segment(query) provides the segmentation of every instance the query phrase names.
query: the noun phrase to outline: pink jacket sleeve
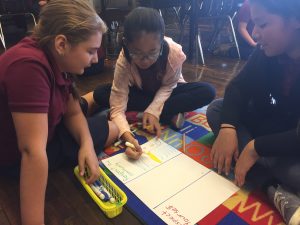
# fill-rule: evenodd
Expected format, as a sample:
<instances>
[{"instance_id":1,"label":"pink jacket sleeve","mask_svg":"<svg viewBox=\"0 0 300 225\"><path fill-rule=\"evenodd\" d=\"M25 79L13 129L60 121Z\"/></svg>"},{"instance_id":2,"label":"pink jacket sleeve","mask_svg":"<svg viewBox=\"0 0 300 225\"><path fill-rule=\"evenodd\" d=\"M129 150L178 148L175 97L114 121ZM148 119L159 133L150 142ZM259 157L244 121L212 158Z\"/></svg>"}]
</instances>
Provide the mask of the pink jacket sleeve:
<instances>
[{"instance_id":1,"label":"pink jacket sleeve","mask_svg":"<svg viewBox=\"0 0 300 225\"><path fill-rule=\"evenodd\" d=\"M126 131L130 131L130 128L128 123L126 119L125 112L127 108L130 81L129 74L130 76L129 64L126 60L125 56L124 56L123 52L121 52L117 61L115 68L114 77L111 92L110 98L111 116L112 121L118 126L120 132L118 136L122 136Z\"/></svg>"}]
</instances>

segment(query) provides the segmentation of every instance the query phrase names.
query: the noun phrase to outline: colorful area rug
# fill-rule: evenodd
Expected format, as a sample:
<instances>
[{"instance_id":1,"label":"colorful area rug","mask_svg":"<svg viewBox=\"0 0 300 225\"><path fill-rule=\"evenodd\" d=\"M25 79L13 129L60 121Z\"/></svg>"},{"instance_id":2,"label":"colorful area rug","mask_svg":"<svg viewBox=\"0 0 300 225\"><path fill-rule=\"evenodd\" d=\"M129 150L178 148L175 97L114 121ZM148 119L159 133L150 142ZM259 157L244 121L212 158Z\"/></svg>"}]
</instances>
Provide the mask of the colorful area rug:
<instances>
[{"instance_id":1,"label":"colorful area rug","mask_svg":"<svg viewBox=\"0 0 300 225\"><path fill-rule=\"evenodd\" d=\"M201 225L212 225L216 224L221 225L285 225L281 217L277 211L268 201L265 195L257 189L248 187L248 185L239 191L214 210L203 219L196 224ZM182 143L182 134L186 133L186 143L185 154L192 158L203 165L211 169L213 165L209 155L212 144L214 140L214 136L209 127L206 118L206 109L205 107L187 114L184 126L181 130L175 131L167 127L163 129L163 132L161 137L165 142L183 152ZM137 125L133 124L132 127L137 138L141 144L153 138L153 136L140 129L139 130ZM142 202L128 201L129 208L139 217L143 220L144 219L137 214L146 212L138 208L144 208L141 206ZM105 153L109 156L119 153L120 151L124 151L124 146L113 146L106 149ZM231 172L229 179L233 180L233 173ZM153 224L157 224L157 222L153 222Z\"/></svg>"}]
</instances>

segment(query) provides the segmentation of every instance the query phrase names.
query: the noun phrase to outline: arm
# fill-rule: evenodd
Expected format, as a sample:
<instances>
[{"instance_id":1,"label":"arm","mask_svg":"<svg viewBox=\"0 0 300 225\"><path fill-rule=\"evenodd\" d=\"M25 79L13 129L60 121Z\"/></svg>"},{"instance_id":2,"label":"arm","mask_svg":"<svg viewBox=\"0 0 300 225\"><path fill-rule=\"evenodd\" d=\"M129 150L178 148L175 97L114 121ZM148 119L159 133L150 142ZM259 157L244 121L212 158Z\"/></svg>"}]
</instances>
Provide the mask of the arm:
<instances>
[{"instance_id":1,"label":"arm","mask_svg":"<svg viewBox=\"0 0 300 225\"><path fill-rule=\"evenodd\" d=\"M125 61L124 57L125 56L121 57L121 53L116 64L112 86L110 98L110 103L111 111L110 115L112 120L118 127L120 132L119 135L121 136L126 132L130 132L130 128L125 115L125 112L127 108L129 89L129 78L128 73L131 73L128 69L128 65Z\"/></svg>"},{"instance_id":2,"label":"arm","mask_svg":"<svg viewBox=\"0 0 300 225\"><path fill-rule=\"evenodd\" d=\"M39 225L44 224L44 216L45 194L48 172L48 163L46 151L46 147L48 132L48 122L46 113L12 113L14 124L16 131L19 149L22 155L21 164L20 189L21 221L23 225Z\"/></svg>"},{"instance_id":3,"label":"arm","mask_svg":"<svg viewBox=\"0 0 300 225\"><path fill-rule=\"evenodd\" d=\"M287 157L300 156L300 136L299 132L300 128L300 124L297 125L299 126L295 129L289 130L284 132L271 134L255 138L254 143L254 147L256 150L259 156L267 156L265 157L274 156L280 156Z\"/></svg>"},{"instance_id":4,"label":"arm","mask_svg":"<svg viewBox=\"0 0 300 225\"><path fill-rule=\"evenodd\" d=\"M257 43L256 43L248 32L247 28L247 24L249 23L245 22L241 21L243 22L239 22L238 26L238 30L240 34L249 45L253 47L256 47Z\"/></svg>"},{"instance_id":5,"label":"arm","mask_svg":"<svg viewBox=\"0 0 300 225\"><path fill-rule=\"evenodd\" d=\"M64 117L64 123L66 127L70 132L80 147L78 155L78 159L80 174L82 177L84 174L85 166L88 166L90 174L90 176L86 182L88 183L92 183L100 176L99 169L99 163L93 146L93 142L90 133L86 119L82 112L78 101L74 99L70 93L69 99L67 105L67 111ZM99 131L99 135L101 135L101 131Z\"/></svg>"},{"instance_id":6,"label":"arm","mask_svg":"<svg viewBox=\"0 0 300 225\"><path fill-rule=\"evenodd\" d=\"M300 156L300 139L299 135L297 131L299 128L299 124L297 129L290 130L285 132L273 134L256 138L256 139L251 141L246 145L241 154L237 162L235 169L235 183L239 186L244 185L246 175L251 168L259 158L263 156L270 157L278 156L287 157Z\"/></svg>"},{"instance_id":7,"label":"arm","mask_svg":"<svg viewBox=\"0 0 300 225\"><path fill-rule=\"evenodd\" d=\"M238 31L241 36L250 46L255 47L256 45L256 43L251 36L253 34L249 34L248 30L247 29L248 24L251 23L251 19L250 6L248 2L246 0L242 6L239 11L237 16L238 22ZM251 30L250 32L252 32Z\"/></svg>"},{"instance_id":8,"label":"arm","mask_svg":"<svg viewBox=\"0 0 300 225\"><path fill-rule=\"evenodd\" d=\"M142 150L138 142L132 134L128 123L125 114L127 107L129 91L129 83L130 83L128 74L130 73L127 62L125 62L125 58L121 52L115 67L114 78L111 91L110 102L111 112L110 116L113 121L118 127L120 132L119 135L122 139L131 143L135 145L135 149L127 147L125 152L127 156L134 159L138 159L142 154Z\"/></svg>"},{"instance_id":9,"label":"arm","mask_svg":"<svg viewBox=\"0 0 300 225\"><path fill-rule=\"evenodd\" d=\"M239 124L241 113L242 111L246 110L250 99L254 91L258 91L253 87L257 87L257 83L263 83L260 82L261 74L256 68L258 68L259 64L257 60L261 60L260 53L256 52L243 69L229 84L226 89L221 115L221 126L232 126L234 129ZM212 148L211 154L211 158L214 163L214 167L217 168L219 173L223 172L223 171L227 174L229 174L231 164L233 156L237 161L238 155L238 143L236 130L231 128L224 128L226 129L221 129Z\"/></svg>"},{"instance_id":10,"label":"arm","mask_svg":"<svg viewBox=\"0 0 300 225\"><path fill-rule=\"evenodd\" d=\"M235 78L232 79L226 88L225 92L223 105L221 115L221 123L231 124L236 127L240 120L241 113L247 108L250 100L254 95L254 93L258 93L260 90L265 88L266 83L264 67L266 66L265 64L266 58L261 50L257 49L244 67Z\"/></svg>"}]
</instances>

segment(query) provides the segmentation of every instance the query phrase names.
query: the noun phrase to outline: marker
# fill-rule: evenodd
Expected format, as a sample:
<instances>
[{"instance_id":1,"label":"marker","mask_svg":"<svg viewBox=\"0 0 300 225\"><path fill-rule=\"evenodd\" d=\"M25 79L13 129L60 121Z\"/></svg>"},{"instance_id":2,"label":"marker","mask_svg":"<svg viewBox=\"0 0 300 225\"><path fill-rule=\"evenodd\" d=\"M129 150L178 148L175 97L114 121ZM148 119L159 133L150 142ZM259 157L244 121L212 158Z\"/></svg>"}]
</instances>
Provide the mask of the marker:
<instances>
[{"instance_id":1,"label":"marker","mask_svg":"<svg viewBox=\"0 0 300 225\"><path fill-rule=\"evenodd\" d=\"M131 148L134 149L135 149L135 146L131 143L126 141L125 144L126 146Z\"/></svg>"},{"instance_id":2,"label":"marker","mask_svg":"<svg viewBox=\"0 0 300 225\"><path fill-rule=\"evenodd\" d=\"M119 146L122 142L122 140L118 140L118 141L114 143L115 148L116 147Z\"/></svg>"},{"instance_id":3,"label":"marker","mask_svg":"<svg viewBox=\"0 0 300 225\"><path fill-rule=\"evenodd\" d=\"M96 186L101 193L104 194L107 200L105 201L109 201L108 200L112 203L114 203L116 200L115 199L109 192L101 183L101 182L97 180L94 182L98 185Z\"/></svg>"},{"instance_id":4,"label":"marker","mask_svg":"<svg viewBox=\"0 0 300 225\"><path fill-rule=\"evenodd\" d=\"M109 199L108 195L104 192L99 190L97 187L98 186L96 186L92 184L93 185L90 185L91 188L94 192L101 200L106 202L106 201L110 200Z\"/></svg>"},{"instance_id":5,"label":"marker","mask_svg":"<svg viewBox=\"0 0 300 225\"><path fill-rule=\"evenodd\" d=\"M144 153L148 155L151 159L159 163L161 163L161 160L159 159L153 154L149 151L142 150L143 152ZM133 144L129 142L125 142L125 144L128 148L129 147L133 149L136 149L134 145Z\"/></svg>"}]
</instances>

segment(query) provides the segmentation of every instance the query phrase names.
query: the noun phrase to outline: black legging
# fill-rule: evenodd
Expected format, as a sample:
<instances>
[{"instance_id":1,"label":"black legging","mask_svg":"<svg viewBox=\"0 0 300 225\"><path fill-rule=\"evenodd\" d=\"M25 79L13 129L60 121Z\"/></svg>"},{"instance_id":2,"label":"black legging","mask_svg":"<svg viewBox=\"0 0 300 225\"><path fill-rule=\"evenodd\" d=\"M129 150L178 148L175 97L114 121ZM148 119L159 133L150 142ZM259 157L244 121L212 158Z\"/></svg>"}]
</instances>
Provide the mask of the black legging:
<instances>
[{"instance_id":1,"label":"black legging","mask_svg":"<svg viewBox=\"0 0 300 225\"><path fill-rule=\"evenodd\" d=\"M194 82L190 83L178 83L177 87L173 91L170 97L166 101L163 108L160 118L161 123L169 124L174 115L180 113L192 111L208 104L214 99L215 95L215 90L210 84L201 82ZM144 91L139 89L136 87L130 87L129 93L129 97L127 105L127 111L136 111L143 112L150 104L153 101L154 95L149 94ZM111 91L111 84L106 84L104 85L98 86L94 92L94 99L97 104L101 107L105 108L109 108L109 99Z\"/></svg>"}]
</instances>

